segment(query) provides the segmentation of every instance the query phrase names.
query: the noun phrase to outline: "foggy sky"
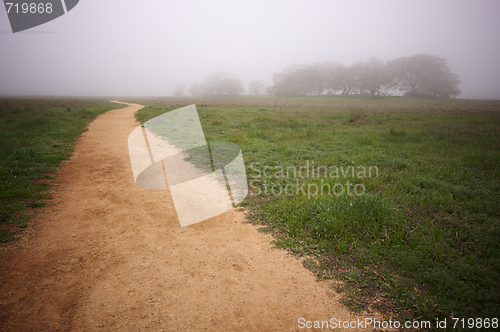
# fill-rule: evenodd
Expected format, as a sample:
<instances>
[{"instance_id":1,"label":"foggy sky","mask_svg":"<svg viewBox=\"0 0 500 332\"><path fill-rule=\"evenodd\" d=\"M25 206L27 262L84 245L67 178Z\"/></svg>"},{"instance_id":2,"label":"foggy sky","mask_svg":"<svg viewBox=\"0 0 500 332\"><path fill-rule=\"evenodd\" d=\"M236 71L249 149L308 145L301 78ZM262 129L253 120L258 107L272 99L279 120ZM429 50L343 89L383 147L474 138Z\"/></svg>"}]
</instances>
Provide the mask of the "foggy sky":
<instances>
[{"instance_id":1,"label":"foggy sky","mask_svg":"<svg viewBox=\"0 0 500 332\"><path fill-rule=\"evenodd\" d=\"M346 65L374 56L387 60L422 53L446 58L452 71L460 76L461 98L500 99L500 1L466 1L460 0L434 1L370 1L283 1L265 0L239 1L93 0L81 0L74 9L61 17L45 24L16 34L12 33L4 6L0 5L0 95L143 96L158 96L171 95L176 84L190 85L195 82L201 82L209 73L222 70L232 72L242 79L247 90L250 79L264 79L268 85L272 84L272 74L290 65L326 61L338 61Z\"/></svg>"}]
</instances>

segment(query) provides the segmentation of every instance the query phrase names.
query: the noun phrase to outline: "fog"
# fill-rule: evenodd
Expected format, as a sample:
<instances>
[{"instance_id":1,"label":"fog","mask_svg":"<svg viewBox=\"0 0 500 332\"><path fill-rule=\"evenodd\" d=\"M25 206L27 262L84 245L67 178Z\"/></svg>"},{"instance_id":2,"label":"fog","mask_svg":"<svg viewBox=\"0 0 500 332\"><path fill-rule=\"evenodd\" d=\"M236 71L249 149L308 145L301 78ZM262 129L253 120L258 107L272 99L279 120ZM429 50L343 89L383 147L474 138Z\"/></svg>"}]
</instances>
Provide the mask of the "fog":
<instances>
[{"instance_id":1,"label":"fog","mask_svg":"<svg viewBox=\"0 0 500 332\"><path fill-rule=\"evenodd\" d=\"M461 98L500 99L500 1L381 1L241 1L81 0L75 8L66 14L46 24L18 33L12 33L5 7L0 8L0 95L119 96L160 96L171 95L177 83L188 85L201 81L212 72L224 70L233 73L243 80L246 90L251 79L262 79L272 85L272 74L290 65L327 61L337 61L346 65L375 56L385 60L422 53L435 55L447 59L452 72L458 74L460 79Z\"/></svg>"}]
</instances>

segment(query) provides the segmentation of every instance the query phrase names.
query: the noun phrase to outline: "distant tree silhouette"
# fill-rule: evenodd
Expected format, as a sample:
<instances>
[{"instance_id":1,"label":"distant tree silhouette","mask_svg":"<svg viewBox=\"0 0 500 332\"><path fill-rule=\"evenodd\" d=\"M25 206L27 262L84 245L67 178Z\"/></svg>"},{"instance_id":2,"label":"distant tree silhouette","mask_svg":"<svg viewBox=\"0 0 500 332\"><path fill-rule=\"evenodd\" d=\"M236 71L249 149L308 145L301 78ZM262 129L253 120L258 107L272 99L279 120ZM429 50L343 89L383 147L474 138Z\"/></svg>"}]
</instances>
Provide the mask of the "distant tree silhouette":
<instances>
[{"instance_id":1,"label":"distant tree silhouette","mask_svg":"<svg viewBox=\"0 0 500 332\"><path fill-rule=\"evenodd\" d=\"M461 92L458 86L460 82L458 76L450 71L446 59L431 55L425 54L418 54L411 57L403 57L389 62L389 66L393 82L393 86L401 91L407 96L449 98L459 95Z\"/></svg>"},{"instance_id":2,"label":"distant tree silhouette","mask_svg":"<svg viewBox=\"0 0 500 332\"><path fill-rule=\"evenodd\" d=\"M338 93L345 97L355 93L361 96L368 92L371 96L386 94L389 89L399 89L409 96L435 97L446 98L457 96L461 93L458 87L459 81L458 76L452 73L445 60L436 56L419 54L411 57L406 57L386 62L376 57L358 61L347 67L337 62L323 62L310 65L305 64L289 66L281 71L273 74L274 85L265 89L267 93L284 96L294 96L332 94Z\"/></svg>"},{"instance_id":3,"label":"distant tree silhouette","mask_svg":"<svg viewBox=\"0 0 500 332\"><path fill-rule=\"evenodd\" d=\"M255 95L260 95L264 93L266 85L265 86L265 81L257 79L255 79L249 82L249 93Z\"/></svg>"},{"instance_id":4,"label":"distant tree silhouette","mask_svg":"<svg viewBox=\"0 0 500 332\"><path fill-rule=\"evenodd\" d=\"M188 88L189 93L193 96L199 96L200 94L199 84L195 82Z\"/></svg>"},{"instance_id":5,"label":"distant tree silhouette","mask_svg":"<svg viewBox=\"0 0 500 332\"><path fill-rule=\"evenodd\" d=\"M218 71L220 72L215 72L207 76L204 81L199 84L195 90L197 95L212 96L219 96L240 95L245 91L243 87L242 81L234 75L228 72L222 71Z\"/></svg>"},{"instance_id":6,"label":"distant tree silhouette","mask_svg":"<svg viewBox=\"0 0 500 332\"><path fill-rule=\"evenodd\" d=\"M173 96L180 97L185 95L184 89L185 91L185 86L181 84L177 84L174 90Z\"/></svg>"},{"instance_id":7,"label":"distant tree silhouette","mask_svg":"<svg viewBox=\"0 0 500 332\"><path fill-rule=\"evenodd\" d=\"M362 97L364 92L368 92L372 96L382 93L392 85L392 81L388 70L384 61L376 57L373 57L365 61L359 61L353 65L356 84L355 85L358 92Z\"/></svg>"}]
</instances>

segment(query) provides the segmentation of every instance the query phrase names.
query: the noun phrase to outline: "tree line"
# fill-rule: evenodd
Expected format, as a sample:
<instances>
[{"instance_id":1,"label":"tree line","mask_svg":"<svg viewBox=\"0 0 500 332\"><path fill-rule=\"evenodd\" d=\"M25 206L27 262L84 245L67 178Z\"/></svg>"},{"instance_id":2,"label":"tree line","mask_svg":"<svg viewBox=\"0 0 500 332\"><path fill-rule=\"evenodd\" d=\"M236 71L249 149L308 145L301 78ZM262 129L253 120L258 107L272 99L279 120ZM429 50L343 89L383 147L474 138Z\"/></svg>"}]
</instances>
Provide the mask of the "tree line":
<instances>
[{"instance_id":1,"label":"tree line","mask_svg":"<svg viewBox=\"0 0 500 332\"><path fill-rule=\"evenodd\" d=\"M375 57L365 60L357 61L348 67L338 62L322 62L309 65L293 65L273 74L273 85L266 87L264 80L253 80L249 82L249 93L257 95L264 94L280 96L302 96L311 95L372 96L389 95L394 91L398 90L406 96L448 98L458 96L461 92L458 86L460 82L458 76L450 71L446 59L426 54L419 54L409 57L402 57L394 60L384 61ZM227 72L216 72L206 77L203 82L194 84L189 87L189 93L194 96L213 96L240 95L245 92L242 81L236 76ZM178 85L173 94L179 96L184 95L184 86Z\"/></svg>"}]
</instances>

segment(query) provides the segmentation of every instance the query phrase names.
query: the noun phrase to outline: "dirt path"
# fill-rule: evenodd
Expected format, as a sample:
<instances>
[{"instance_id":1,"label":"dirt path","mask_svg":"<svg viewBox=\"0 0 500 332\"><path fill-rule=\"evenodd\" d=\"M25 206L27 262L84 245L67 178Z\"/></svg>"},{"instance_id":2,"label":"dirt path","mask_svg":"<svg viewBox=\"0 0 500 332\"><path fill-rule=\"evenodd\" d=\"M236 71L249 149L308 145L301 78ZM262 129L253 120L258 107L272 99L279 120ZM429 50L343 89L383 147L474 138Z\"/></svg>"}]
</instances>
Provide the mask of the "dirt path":
<instances>
[{"instance_id":1,"label":"dirt path","mask_svg":"<svg viewBox=\"0 0 500 332\"><path fill-rule=\"evenodd\" d=\"M142 106L131 104L126 108L107 112L93 121L76 146L74 154L62 167L54 196L55 205L49 206L36 220L32 237L19 248L0 253L0 331L136 331L140 330L161 331L296 331L300 317L310 320L355 319L337 302L338 297L325 282L320 282L296 260L282 251L271 248L269 237L257 232L254 226L243 223L243 213L232 210L204 222L181 228L168 190L147 190L134 185L127 144L128 135L137 125L133 114Z\"/></svg>"}]
</instances>

